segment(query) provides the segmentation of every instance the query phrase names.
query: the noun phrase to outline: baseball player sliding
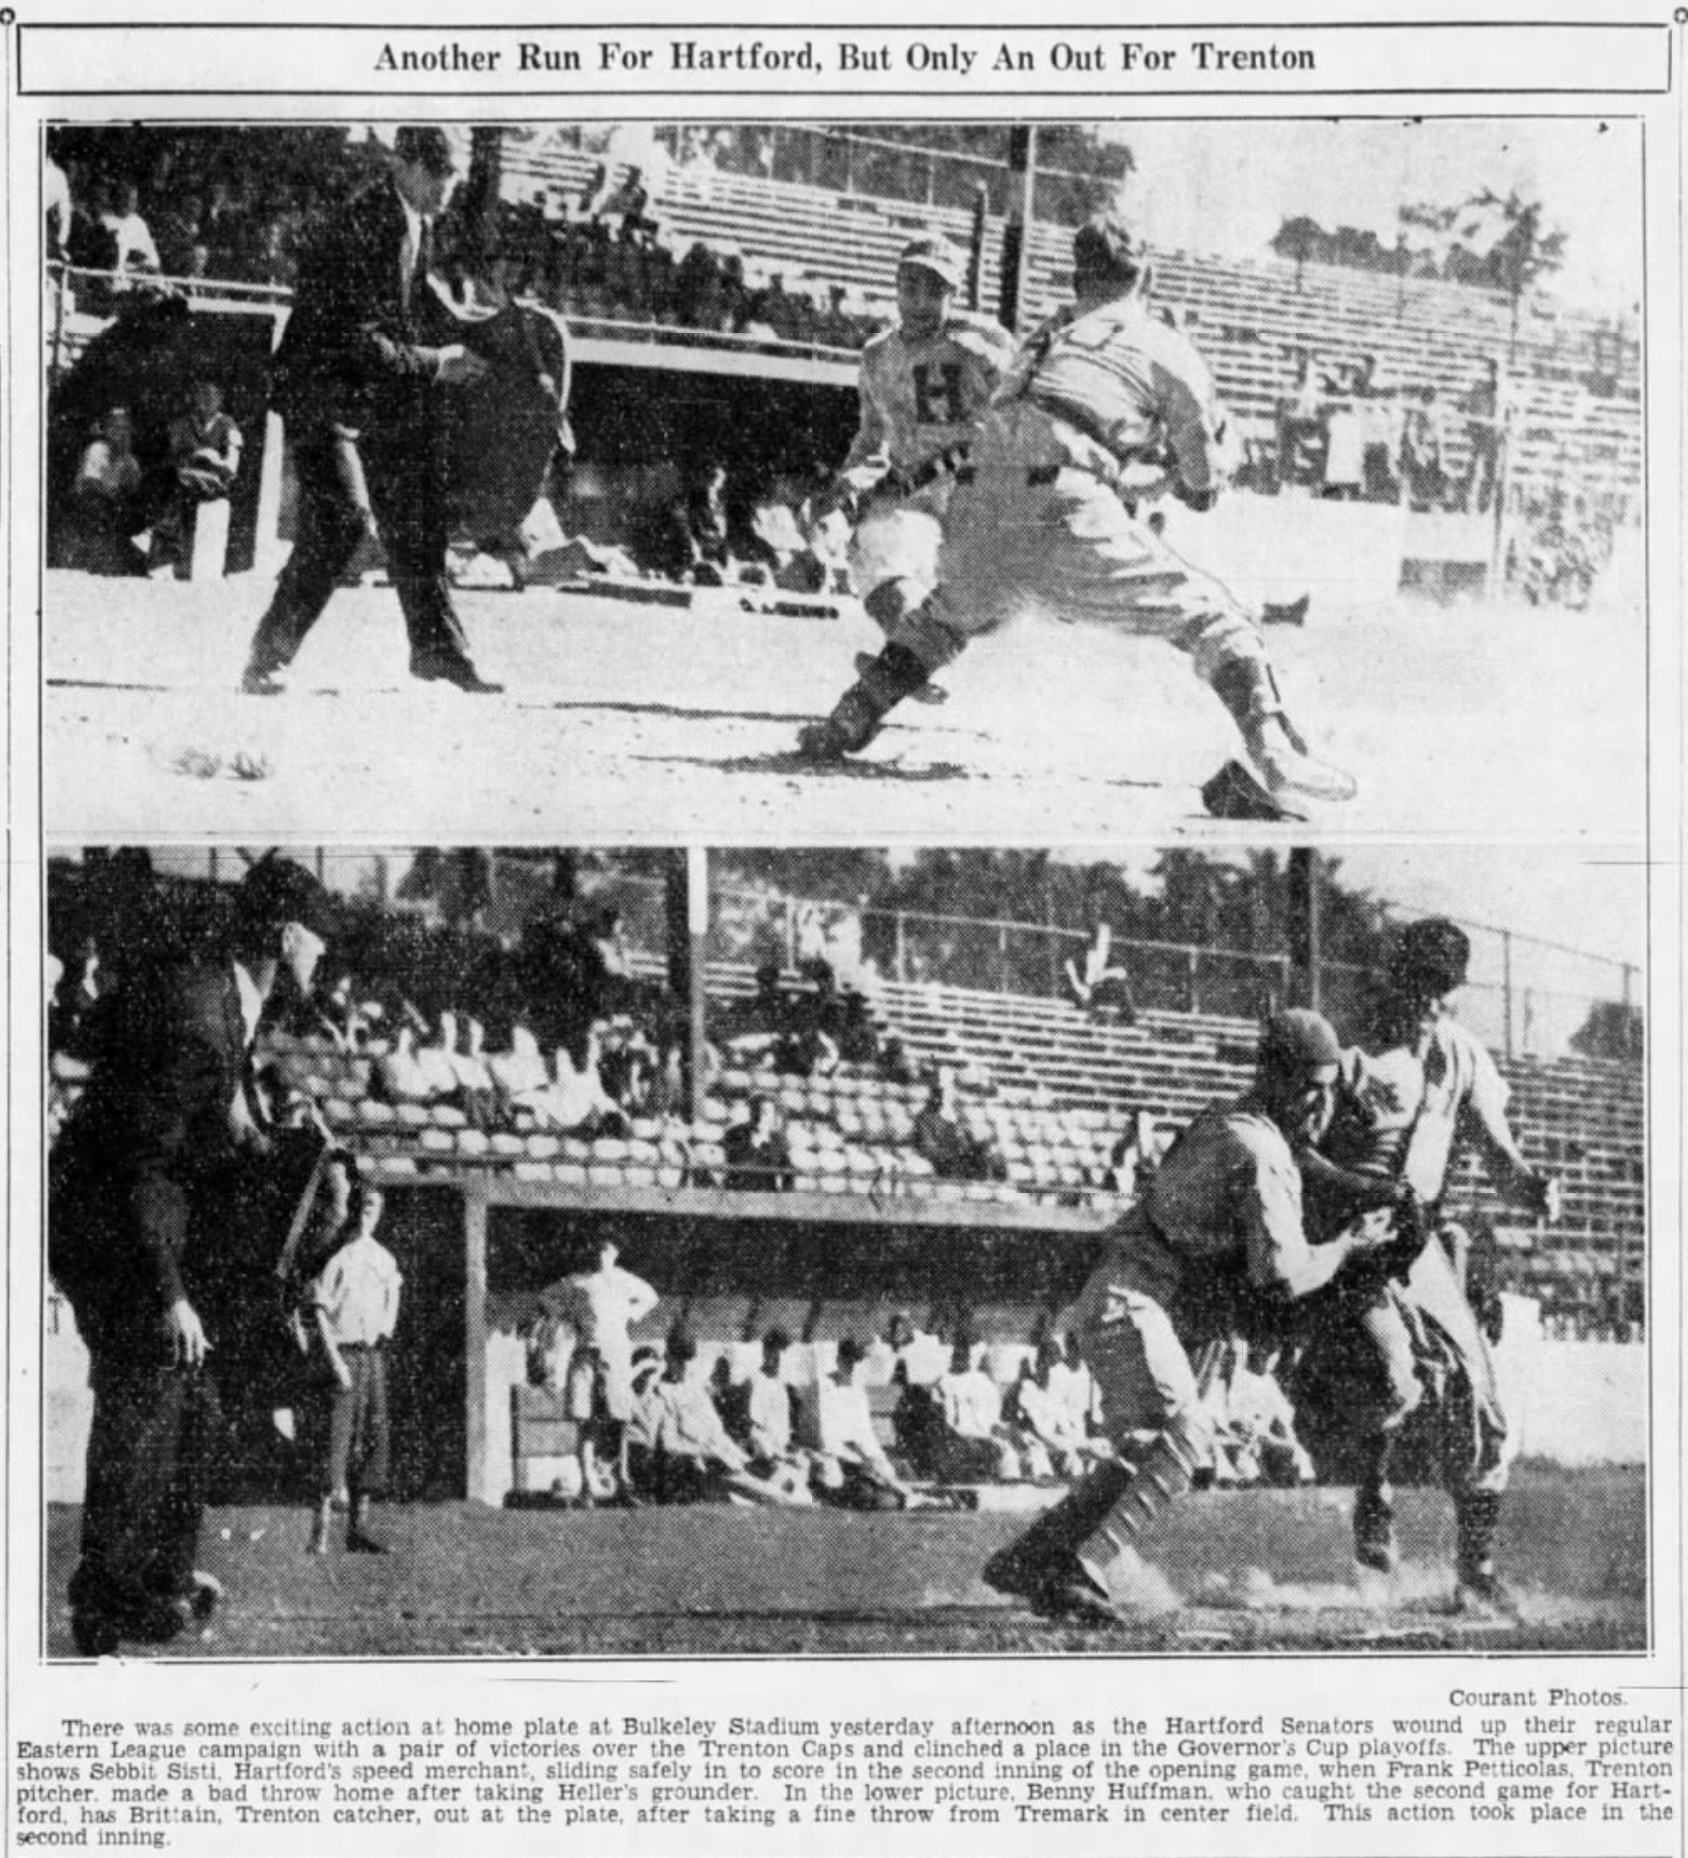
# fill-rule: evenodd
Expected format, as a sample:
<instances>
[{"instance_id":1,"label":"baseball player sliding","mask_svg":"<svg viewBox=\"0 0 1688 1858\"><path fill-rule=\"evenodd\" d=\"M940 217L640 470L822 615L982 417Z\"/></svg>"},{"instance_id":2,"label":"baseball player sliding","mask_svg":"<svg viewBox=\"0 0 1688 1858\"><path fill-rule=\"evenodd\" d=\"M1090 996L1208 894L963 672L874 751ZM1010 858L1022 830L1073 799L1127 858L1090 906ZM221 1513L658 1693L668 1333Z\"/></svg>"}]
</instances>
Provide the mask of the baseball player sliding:
<instances>
[{"instance_id":1,"label":"baseball player sliding","mask_svg":"<svg viewBox=\"0 0 1688 1858\"><path fill-rule=\"evenodd\" d=\"M938 562L938 586L924 603L893 622L878 657L858 662L859 677L827 718L800 731L798 752L815 762L837 761L870 745L892 707L921 688L969 642L1028 610L1166 639L1187 654L1237 722L1266 812L1291 810L1298 802L1348 800L1356 790L1352 777L1315 759L1287 716L1259 626L1228 590L1168 548L1135 513L1137 503L1166 489L1198 512L1213 507L1222 485L1222 418L1208 370L1187 339L1155 318L1148 302L1152 275L1146 253L1124 224L1103 213L1079 228L1073 243L1075 301L1031 336L998 386L949 500Z\"/></svg>"},{"instance_id":2,"label":"baseball player sliding","mask_svg":"<svg viewBox=\"0 0 1688 1858\"><path fill-rule=\"evenodd\" d=\"M976 427L1014 353L1014 339L995 321L953 307L963 265L960 253L939 234L912 240L901 254L897 275L898 323L872 338L863 349L859 382L860 420L857 434L841 470L832 503L855 524L849 554L852 579L867 611L888 637L930 596L936 583L942 519L960 466L965 463ZM930 701L942 693L925 683L908 694ZM874 662L864 655L859 670Z\"/></svg>"}]
</instances>

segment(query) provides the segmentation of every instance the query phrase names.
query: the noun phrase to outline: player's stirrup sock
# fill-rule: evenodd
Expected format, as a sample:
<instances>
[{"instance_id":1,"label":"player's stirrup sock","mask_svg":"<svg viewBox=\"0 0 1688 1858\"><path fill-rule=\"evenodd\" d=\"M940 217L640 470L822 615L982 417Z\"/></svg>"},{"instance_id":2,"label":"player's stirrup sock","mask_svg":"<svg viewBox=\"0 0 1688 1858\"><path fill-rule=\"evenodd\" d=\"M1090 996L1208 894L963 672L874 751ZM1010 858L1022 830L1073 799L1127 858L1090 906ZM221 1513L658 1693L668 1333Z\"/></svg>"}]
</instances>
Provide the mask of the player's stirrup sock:
<instances>
[{"instance_id":1,"label":"player's stirrup sock","mask_svg":"<svg viewBox=\"0 0 1688 1858\"><path fill-rule=\"evenodd\" d=\"M1112 1592L1111 1575L1118 1563L1127 1557L1136 1541L1175 1500L1190 1489L1195 1473L1208 1456L1197 1430L1187 1416L1178 1415L1162 1430L1138 1461L1128 1485L1089 1536L1077 1544L1075 1552L1085 1571L1105 1592Z\"/></svg>"},{"instance_id":2,"label":"player's stirrup sock","mask_svg":"<svg viewBox=\"0 0 1688 1858\"><path fill-rule=\"evenodd\" d=\"M824 749L839 754L855 753L869 745L878 733L883 719L904 697L928 684L930 672L920 658L905 645L888 642L864 669L859 681L847 690L825 722L812 733L805 731L805 747L818 751Z\"/></svg>"},{"instance_id":3,"label":"player's stirrup sock","mask_svg":"<svg viewBox=\"0 0 1688 1858\"><path fill-rule=\"evenodd\" d=\"M1030 1597L1057 1571L1057 1564L1095 1530L1123 1495L1133 1476L1130 1468L1115 1459L1101 1462L1062 1499L1040 1515L1022 1535L990 1558L981 1577L999 1591Z\"/></svg>"},{"instance_id":4,"label":"player's stirrup sock","mask_svg":"<svg viewBox=\"0 0 1688 1858\"><path fill-rule=\"evenodd\" d=\"M1459 1493L1455 1498L1458 1578L1464 1583L1480 1586L1494 1579L1494 1543L1498 1528L1502 1499L1498 1493L1485 1491Z\"/></svg>"},{"instance_id":5,"label":"player's stirrup sock","mask_svg":"<svg viewBox=\"0 0 1688 1858\"><path fill-rule=\"evenodd\" d=\"M1351 776L1312 757L1303 738L1289 721L1271 667L1259 658L1239 657L1221 664L1211 676L1212 687L1239 726L1250 760L1273 798L1297 796L1315 800L1344 801L1353 798L1357 786Z\"/></svg>"}]
</instances>

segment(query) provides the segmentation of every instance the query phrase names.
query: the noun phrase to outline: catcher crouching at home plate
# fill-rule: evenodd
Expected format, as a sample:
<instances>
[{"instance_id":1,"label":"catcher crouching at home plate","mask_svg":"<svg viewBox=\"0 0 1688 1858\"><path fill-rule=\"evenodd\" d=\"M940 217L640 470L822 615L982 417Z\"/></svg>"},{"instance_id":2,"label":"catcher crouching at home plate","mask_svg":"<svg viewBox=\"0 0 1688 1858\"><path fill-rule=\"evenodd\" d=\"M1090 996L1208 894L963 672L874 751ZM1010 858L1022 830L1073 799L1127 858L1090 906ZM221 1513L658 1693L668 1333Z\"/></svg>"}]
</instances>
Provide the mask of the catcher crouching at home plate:
<instances>
[{"instance_id":1,"label":"catcher crouching at home plate","mask_svg":"<svg viewBox=\"0 0 1688 1858\"><path fill-rule=\"evenodd\" d=\"M1185 653L1237 722L1256 781L1239 768L1220 777L1243 782L1261 816L1274 817L1302 802L1349 800L1355 789L1351 777L1314 759L1287 716L1259 625L1227 589L1170 550L1135 513L1139 500L1164 488L1197 511L1212 507L1222 489L1222 418L1207 367L1183 335L1158 321L1149 305L1150 263L1139 241L1118 220L1098 214L1077 231L1073 242L1075 302L1032 334L996 390L945 514L936 590L916 611L889 629L888 642L827 718L800 731L799 752L811 761L832 762L866 748L895 704L918 692L975 637L995 631L1026 610L1166 640Z\"/></svg>"},{"instance_id":2,"label":"catcher crouching at home plate","mask_svg":"<svg viewBox=\"0 0 1688 1858\"><path fill-rule=\"evenodd\" d=\"M232 1256L244 1243L227 1229L241 1196L269 1165L273 1147L248 1092L249 1054L265 1004L284 976L305 995L332 928L329 897L302 866L270 856L252 868L238 889L224 960L136 967L105 1003L90 1080L54 1152L49 1195L49 1265L89 1351L93 1403L79 1564L69 1584L74 1639L84 1656L114 1653L122 1641L165 1642L214 1609L221 1588L196 1569L208 1457L221 1417L213 1373L221 1343L238 1375L251 1368L237 1335L217 1318L274 1289L228 1284Z\"/></svg>"},{"instance_id":3,"label":"catcher crouching at home plate","mask_svg":"<svg viewBox=\"0 0 1688 1858\"><path fill-rule=\"evenodd\" d=\"M1323 1247L1310 1244L1304 1226L1298 1150L1319 1138L1330 1118L1342 1052L1332 1027L1316 1013L1290 1009L1262 1027L1254 1085L1240 1100L1202 1112L1167 1153L1146 1196L1123 1214L1077 1304L1083 1353L1100 1386L1104 1427L1122 1458L1101 1463L1021 1537L985 1563L984 1581L1044 1612L1103 1622L1130 1617L1132 1544L1211 1462L1213 1443L1190 1354L1232 1333L1243 1311L1275 1323L1279 1311L1327 1286L1377 1242L1359 1226Z\"/></svg>"},{"instance_id":4,"label":"catcher crouching at home plate","mask_svg":"<svg viewBox=\"0 0 1688 1858\"><path fill-rule=\"evenodd\" d=\"M481 695L500 688L478 676L446 579L450 485L443 390L480 380L488 365L460 342L431 340L442 312L429 284L435 222L466 169L460 142L444 128L408 126L397 131L391 176L350 203L303 256L292 314L274 360L273 400L287 425L298 485L298 537L252 643L242 689L260 696L280 693L288 669L372 524L379 531L407 626L412 675Z\"/></svg>"}]
</instances>

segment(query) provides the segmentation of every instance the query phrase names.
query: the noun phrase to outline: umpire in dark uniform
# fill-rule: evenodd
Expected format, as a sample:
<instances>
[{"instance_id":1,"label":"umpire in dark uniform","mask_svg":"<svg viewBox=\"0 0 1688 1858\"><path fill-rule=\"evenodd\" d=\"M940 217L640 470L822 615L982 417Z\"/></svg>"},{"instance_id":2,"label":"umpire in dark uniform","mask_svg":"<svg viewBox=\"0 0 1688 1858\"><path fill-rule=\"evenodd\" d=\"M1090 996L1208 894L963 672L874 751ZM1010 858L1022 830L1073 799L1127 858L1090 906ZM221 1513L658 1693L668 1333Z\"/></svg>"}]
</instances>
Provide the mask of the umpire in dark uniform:
<instances>
[{"instance_id":1,"label":"umpire in dark uniform","mask_svg":"<svg viewBox=\"0 0 1688 1858\"><path fill-rule=\"evenodd\" d=\"M331 927L328 895L302 866L270 856L248 871L236 894L226 960L185 965L136 965L106 1003L90 1081L54 1151L49 1197L49 1264L89 1349L93 1415L87 1453L81 1560L69 1584L74 1638L83 1655L111 1654L124 1639L163 1643L212 1610L221 1589L196 1569L207 1454L220 1418L212 1375L216 1334L208 1336L202 1312L228 1306L232 1289L219 1271L219 1232L236 1189L265 1163L270 1144L247 1093L248 1057L264 1006L284 974L307 991Z\"/></svg>"},{"instance_id":2,"label":"umpire in dark uniform","mask_svg":"<svg viewBox=\"0 0 1688 1858\"><path fill-rule=\"evenodd\" d=\"M442 128L409 126L397 131L391 174L335 215L302 256L292 312L273 362L272 400L287 424L299 490L296 543L254 638L241 687L250 694L272 695L284 689L284 675L373 522L383 542L405 619L413 675L481 694L501 688L479 678L452 603L446 574L448 462L442 431L442 390L479 380L487 365L458 342L437 342L445 313L428 288L435 222L465 170L459 146Z\"/></svg>"}]
</instances>

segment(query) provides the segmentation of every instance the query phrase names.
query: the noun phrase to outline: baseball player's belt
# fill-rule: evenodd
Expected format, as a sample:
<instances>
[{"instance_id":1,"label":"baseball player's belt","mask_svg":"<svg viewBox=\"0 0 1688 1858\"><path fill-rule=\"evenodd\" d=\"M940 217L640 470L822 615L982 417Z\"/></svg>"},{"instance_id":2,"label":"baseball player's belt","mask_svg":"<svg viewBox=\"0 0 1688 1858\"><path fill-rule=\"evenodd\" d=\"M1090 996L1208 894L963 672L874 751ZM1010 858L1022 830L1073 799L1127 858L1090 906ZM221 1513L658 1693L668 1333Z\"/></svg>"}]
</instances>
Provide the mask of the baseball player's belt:
<instances>
[{"instance_id":1,"label":"baseball player's belt","mask_svg":"<svg viewBox=\"0 0 1688 1858\"><path fill-rule=\"evenodd\" d=\"M953 477L959 482L971 481L972 469L967 462L970 451L969 444L958 442L941 450L908 471L893 469L874 488L876 494L882 493L901 499L913 495L943 477Z\"/></svg>"}]
</instances>

